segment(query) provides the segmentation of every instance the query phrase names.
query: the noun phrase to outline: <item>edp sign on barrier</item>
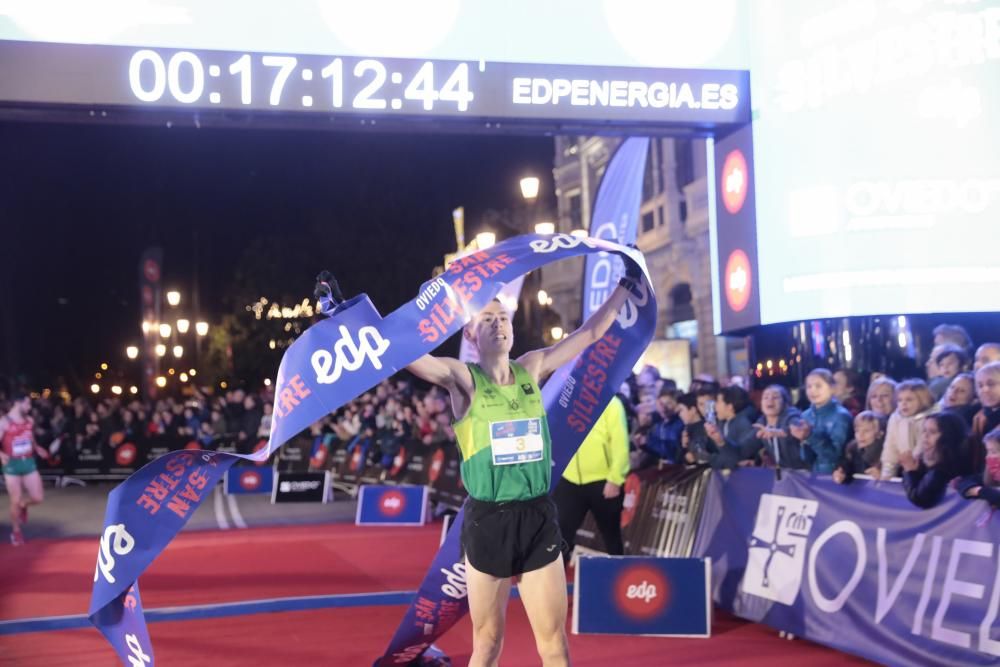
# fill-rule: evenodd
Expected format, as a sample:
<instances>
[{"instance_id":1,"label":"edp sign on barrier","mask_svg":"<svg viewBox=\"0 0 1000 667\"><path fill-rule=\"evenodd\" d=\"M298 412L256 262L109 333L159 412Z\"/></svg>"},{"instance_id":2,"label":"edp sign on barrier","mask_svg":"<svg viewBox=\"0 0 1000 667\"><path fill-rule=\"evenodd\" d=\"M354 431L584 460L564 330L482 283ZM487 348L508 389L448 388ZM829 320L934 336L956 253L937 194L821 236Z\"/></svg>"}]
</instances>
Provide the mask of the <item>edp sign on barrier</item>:
<instances>
[{"instance_id":1,"label":"edp sign on barrier","mask_svg":"<svg viewBox=\"0 0 1000 667\"><path fill-rule=\"evenodd\" d=\"M428 486L385 486L365 485L360 488L356 516L356 525L424 525L426 517Z\"/></svg>"},{"instance_id":2,"label":"edp sign on barrier","mask_svg":"<svg viewBox=\"0 0 1000 667\"><path fill-rule=\"evenodd\" d=\"M621 634L650 636L709 637L711 632L710 559L698 558L672 558L583 556L579 560L575 575L573 609L573 634Z\"/></svg>"}]
</instances>

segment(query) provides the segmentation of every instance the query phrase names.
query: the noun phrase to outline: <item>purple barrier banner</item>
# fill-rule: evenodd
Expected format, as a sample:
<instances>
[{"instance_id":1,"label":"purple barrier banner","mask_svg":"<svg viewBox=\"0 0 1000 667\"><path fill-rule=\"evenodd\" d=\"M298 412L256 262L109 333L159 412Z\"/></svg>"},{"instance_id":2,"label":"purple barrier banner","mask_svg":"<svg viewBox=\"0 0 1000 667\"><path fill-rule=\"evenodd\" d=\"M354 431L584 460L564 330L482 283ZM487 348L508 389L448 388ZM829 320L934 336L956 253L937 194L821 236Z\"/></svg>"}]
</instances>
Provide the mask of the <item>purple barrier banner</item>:
<instances>
[{"instance_id":1,"label":"purple barrier banner","mask_svg":"<svg viewBox=\"0 0 1000 667\"><path fill-rule=\"evenodd\" d=\"M288 440L319 419L432 350L458 331L511 280L553 261L598 252L616 252L645 271L645 263L640 252L596 239L534 234L517 237L455 260L445 273L423 284L416 298L383 319L364 294L342 303L330 317L307 329L284 354L277 375L272 430L267 446L250 455L192 450L170 452L146 465L110 492L99 547L89 614L91 622L105 635L124 664L153 665L153 655L136 581L179 531L228 469L239 460L263 461ZM610 385L596 381L615 377L606 370L637 343L636 334L645 326L631 326L631 333L617 325L585 355L573 421L561 428L586 429L610 396ZM652 304L652 320L647 328L650 337L655 319L655 302L647 277L639 289L643 304Z\"/></svg>"},{"instance_id":2,"label":"purple barrier banner","mask_svg":"<svg viewBox=\"0 0 1000 667\"><path fill-rule=\"evenodd\" d=\"M899 483L858 481L846 486L800 471L785 471L779 481L770 470L740 469L726 478L714 475L705 502L695 555L711 558L714 601L739 616L887 665L996 665L1000 656L1000 628L997 623L1000 597L1000 518L994 516L985 502L964 500L951 490L937 506L924 510L911 505Z\"/></svg>"}]
</instances>

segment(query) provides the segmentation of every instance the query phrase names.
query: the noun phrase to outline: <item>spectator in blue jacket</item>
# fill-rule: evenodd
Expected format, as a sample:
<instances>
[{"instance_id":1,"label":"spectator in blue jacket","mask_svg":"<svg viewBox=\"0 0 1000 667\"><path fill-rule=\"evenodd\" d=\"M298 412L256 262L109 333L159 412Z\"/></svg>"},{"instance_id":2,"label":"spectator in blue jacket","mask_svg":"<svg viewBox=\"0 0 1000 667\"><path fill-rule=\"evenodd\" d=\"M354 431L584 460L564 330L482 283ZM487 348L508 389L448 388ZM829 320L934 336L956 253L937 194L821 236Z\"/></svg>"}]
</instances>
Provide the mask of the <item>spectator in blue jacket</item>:
<instances>
[{"instance_id":1,"label":"spectator in blue jacket","mask_svg":"<svg viewBox=\"0 0 1000 667\"><path fill-rule=\"evenodd\" d=\"M806 394L811 406L803 412L801 421L793 421L790 425L791 434L802 442L804 454L813 456L813 472L821 474L831 474L844 453L845 445L851 439L852 419L850 414L834 397L834 377L828 369L820 368L810 372L806 379Z\"/></svg>"},{"instance_id":2,"label":"spectator in blue jacket","mask_svg":"<svg viewBox=\"0 0 1000 667\"><path fill-rule=\"evenodd\" d=\"M657 399L657 411L661 419L652 426L647 435L645 443L641 448L643 455L639 467L643 468L654 464L661 460L667 463L677 463L684 424L677 412L678 405L677 400L681 393L675 389L663 389Z\"/></svg>"},{"instance_id":3,"label":"spectator in blue jacket","mask_svg":"<svg viewBox=\"0 0 1000 667\"><path fill-rule=\"evenodd\" d=\"M733 468L737 466L745 451L757 436L753 427L754 408L747 391L740 386L728 386L717 392L715 405L716 423L706 423L706 433L719 450L710 457L710 465L714 468Z\"/></svg>"}]
</instances>

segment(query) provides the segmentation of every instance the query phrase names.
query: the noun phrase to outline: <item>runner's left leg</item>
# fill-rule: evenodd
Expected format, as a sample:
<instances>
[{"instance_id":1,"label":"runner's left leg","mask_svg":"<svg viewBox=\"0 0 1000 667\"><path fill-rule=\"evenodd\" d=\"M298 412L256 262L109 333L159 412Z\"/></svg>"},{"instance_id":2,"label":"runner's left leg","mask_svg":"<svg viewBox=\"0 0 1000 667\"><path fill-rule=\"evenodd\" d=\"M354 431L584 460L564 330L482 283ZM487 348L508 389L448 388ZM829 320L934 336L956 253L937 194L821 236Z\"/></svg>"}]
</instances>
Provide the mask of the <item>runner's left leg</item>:
<instances>
[{"instance_id":1,"label":"runner's left leg","mask_svg":"<svg viewBox=\"0 0 1000 667\"><path fill-rule=\"evenodd\" d=\"M518 588L520 596L525 608L536 642L536 646L544 667L564 667L569 665L568 642L565 629L567 614L567 592L564 562L561 555L556 560L541 568L521 574Z\"/></svg>"}]
</instances>

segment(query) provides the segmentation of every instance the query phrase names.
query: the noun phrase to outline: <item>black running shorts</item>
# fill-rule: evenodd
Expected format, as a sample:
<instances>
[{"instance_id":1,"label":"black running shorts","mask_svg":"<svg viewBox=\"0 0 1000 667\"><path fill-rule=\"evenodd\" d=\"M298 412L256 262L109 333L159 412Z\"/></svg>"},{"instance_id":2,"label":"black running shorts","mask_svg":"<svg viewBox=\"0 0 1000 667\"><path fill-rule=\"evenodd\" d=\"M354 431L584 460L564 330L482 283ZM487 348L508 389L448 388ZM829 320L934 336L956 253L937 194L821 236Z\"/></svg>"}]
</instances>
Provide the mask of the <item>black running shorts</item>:
<instances>
[{"instance_id":1,"label":"black running shorts","mask_svg":"<svg viewBox=\"0 0 1000 667\"><path fill-rule=\"evenodd\" d=\"M507 578L544 567L560 556L562 540L558 525L556 506L549 496L545 495L529 500L496 503L467 498L461 536L463 552L475 570L500 578Z\"/></svg>"}]
</instances>

